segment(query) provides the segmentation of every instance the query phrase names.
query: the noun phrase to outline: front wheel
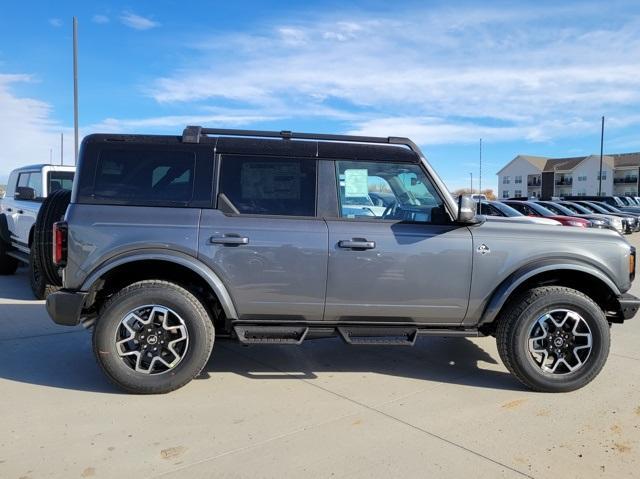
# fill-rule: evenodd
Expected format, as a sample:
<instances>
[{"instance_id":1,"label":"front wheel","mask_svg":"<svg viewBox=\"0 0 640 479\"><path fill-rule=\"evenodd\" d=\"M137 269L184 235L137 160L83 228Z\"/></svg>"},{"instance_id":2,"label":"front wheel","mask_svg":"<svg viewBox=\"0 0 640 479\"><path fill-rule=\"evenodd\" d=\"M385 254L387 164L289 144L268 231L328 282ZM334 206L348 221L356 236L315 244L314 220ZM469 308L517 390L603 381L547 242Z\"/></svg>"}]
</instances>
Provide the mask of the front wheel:
<instances>
[{"instance_id":1,"label":"front wheel","mask_svg":"<svg viewBox=\"0 0 640 479\"><path fill-rule=\"evenodd\" d=\"M500 317L496 333L498 350L505 365L516 378L530 389L543 392L566 392L581 388L594 379L603 367L608 357L610 342L609 325L601 308L592 300L580 292L566 287L553 286L530 289L512 302Z\"/></svg>"},{"instance_id":2,"label":"front wheel","mask_svg":"<svg viewBox=\"0 0 640 479\"><path fill-rule=\"evenodd\" d=\"M212 321L202 303L189 291L173 283L157 280L146 280L127 286L112 297L102 308L93 333L94 351L98 362L108 377L118 386L128 392L143 394L166 393L181 387L197 376L205 366L211 353L214 340L214 329Z\"/></svg>"}]
</instances>

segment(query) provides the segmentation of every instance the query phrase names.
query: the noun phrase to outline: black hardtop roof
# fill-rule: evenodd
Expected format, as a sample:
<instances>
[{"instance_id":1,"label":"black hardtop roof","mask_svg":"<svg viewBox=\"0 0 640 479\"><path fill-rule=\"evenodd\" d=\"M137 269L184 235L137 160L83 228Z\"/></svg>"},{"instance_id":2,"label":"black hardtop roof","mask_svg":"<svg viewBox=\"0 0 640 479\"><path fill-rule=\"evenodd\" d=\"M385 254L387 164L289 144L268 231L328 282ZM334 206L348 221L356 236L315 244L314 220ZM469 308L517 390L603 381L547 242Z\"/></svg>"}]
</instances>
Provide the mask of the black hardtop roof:
<instances>
[{"instance_id":1,"label":"black hardtop roof","mask_svg":"<svg viewBox=\"0 0 640 479\"><path fill-rule=\"evenodd\" d=\"M240 130L216 130L197 127L187 127L183 136L122 134L93 134L85 137L82 144L95 143L151 144L159 145L200 144L214 145L218 153L253 155L269 155L339 159L398 160L415 162L419 161L420 155L418 147L406 138L361 137L357 136L314 134L305 133Z\"/></svg>"}]
</instances>

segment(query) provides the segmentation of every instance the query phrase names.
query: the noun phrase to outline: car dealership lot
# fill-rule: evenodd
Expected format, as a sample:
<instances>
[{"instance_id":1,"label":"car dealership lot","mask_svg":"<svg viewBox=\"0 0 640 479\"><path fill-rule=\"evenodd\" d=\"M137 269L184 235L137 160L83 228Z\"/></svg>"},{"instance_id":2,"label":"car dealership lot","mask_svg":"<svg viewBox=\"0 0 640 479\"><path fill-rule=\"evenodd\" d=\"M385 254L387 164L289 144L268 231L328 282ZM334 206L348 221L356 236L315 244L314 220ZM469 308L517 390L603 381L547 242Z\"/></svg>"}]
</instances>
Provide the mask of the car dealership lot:
<instances>
[{"instance_id":1,"label":"car dealership lot","mask_svg":"<svg viewBox=\"0 0 640 479\"><path fill-rule=\"evenodd\" d=\"M469 339L421 338L414 348L348 347L340 339L311 341L300 346L246 346L219 340L203 376L180 390L164 396L134 396L123 394L110 385L96 365L90 346L90 336L85 330L57 327L48 319L42 302L32 301L24 268L14 277L0 277L0 402L2 433L0 440L0 477L183 477L462 477L635 477L640 463L640 318L613 328L611 356L604 370L592 384L574 393L554 395L526 392L501 364L492 338ZM638 248L640 239L634 235L626 237ZM639 282L631 292L640 293Z\"/></svg>"}]
</instances>

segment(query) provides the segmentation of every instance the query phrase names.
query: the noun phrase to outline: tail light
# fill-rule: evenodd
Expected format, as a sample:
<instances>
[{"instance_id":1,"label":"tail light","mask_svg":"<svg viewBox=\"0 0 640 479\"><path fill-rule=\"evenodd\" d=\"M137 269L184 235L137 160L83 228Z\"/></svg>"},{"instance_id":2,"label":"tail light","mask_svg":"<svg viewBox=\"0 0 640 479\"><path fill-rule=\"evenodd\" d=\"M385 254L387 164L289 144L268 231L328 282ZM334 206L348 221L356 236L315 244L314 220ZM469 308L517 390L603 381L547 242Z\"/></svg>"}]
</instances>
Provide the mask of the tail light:
<instances>
[{"instance_id":1,"label":"tail light","mask_svg":"<svg viewBox=\"0 0 640 479\"><path fill-rule=\"evenodd\" d=\"M629 258L629 270L630 280L633 281L635 277L636 261L636 248L632 246L630 251Z\"/></svg>"},{"instance_id":2,"label":"tail light","mask_svg":"<svg viewBox=\"0 0 640 479\"><path fill-rule=\"evenodd\" d=\"M52 240L53 254L53 263L59 267L64 267L67 261L68 227L66 222L63 221L54 223L53 228L53 236Z\"/></svg>"}]
</instances>

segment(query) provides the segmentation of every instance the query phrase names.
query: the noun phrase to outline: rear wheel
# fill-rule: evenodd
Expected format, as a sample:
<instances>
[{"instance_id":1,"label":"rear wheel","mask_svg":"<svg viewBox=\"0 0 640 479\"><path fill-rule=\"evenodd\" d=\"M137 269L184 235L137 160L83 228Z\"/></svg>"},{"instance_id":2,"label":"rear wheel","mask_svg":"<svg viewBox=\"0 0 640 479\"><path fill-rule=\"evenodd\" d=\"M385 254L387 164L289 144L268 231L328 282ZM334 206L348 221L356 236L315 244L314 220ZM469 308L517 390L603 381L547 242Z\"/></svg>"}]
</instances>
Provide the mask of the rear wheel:
<instances>
[{"instance_id":1,"label":"rear wheel","mask_svg":"<svg viewBox=\"0 0 640 479\"><path fill-rule=\"evenodd\" d=\"M0 275L11 275L15 273L18 267L18 260L12 257L7 254L9 247L4 241L0 239Z\"/></svg>"},{"instance_id":2,"label":"rear wheel","mask_svg":"<svg viewBox=\"0 0 640 479\"><path fill-rule=\"evenodd\" d=\"M62 219L70 202L71 192L67 190L59 190L50 194L44 201L40 209L35 223L34 238L32 244L32 256L37 254L37 264L40 268L40 274L46 283L55 286L62 286L62 279L58 268L53 262L53 224Z\"/></svg>"},{"instance_id":3,"label":"rear wheel","mask_svg":"<svg viewBox=\"0 0 640 479\"><path fill-rule=\"evenodd\" d=\"M552 286L536 288L528 291L512 302L499 320L496 334L499 353L506 367L525 385L531 389L544 392L564 392L579 389L594 379L603 367L608 357L610 342L609 325L601 308L592 300L580 292L569 288Z\"/></svg>"},{"instance_id":4,"label":"rear wheel","mask_svg":"<svg viewBox=\"0 0 640 479\"><path fill-rule=\"evenodd\" d=\"M173 283L157 280L146 280L127 286L112 297L102 308L93 333L94 352L100 365L108 377L119 387L129 392L144 394L166 393L181 387L198 375L207 363L214 343L214 329L212 321L202 303L187 290Z\"/></svg>"}]
</instances>

